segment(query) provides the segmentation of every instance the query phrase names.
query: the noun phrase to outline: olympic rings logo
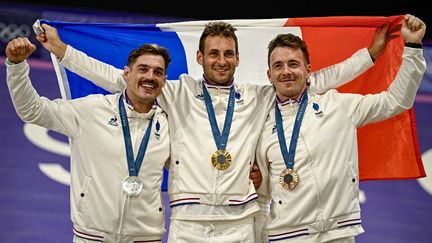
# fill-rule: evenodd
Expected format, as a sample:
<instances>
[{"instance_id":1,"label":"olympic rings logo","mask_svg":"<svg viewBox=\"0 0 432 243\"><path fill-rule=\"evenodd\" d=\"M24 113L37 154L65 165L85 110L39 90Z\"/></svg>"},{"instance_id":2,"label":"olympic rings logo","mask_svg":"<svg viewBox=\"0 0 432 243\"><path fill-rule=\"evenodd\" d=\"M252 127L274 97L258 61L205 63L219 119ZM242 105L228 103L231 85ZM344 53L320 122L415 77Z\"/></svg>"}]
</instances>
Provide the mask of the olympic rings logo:
<instances>
[{"instance_id":1,"label":"olympic rings logo","mask_svg":"<svg viewBox=\"0 0 432 243\"><path fill-rule=\"evenodd\" d=\"M2 22L0 22L0 39L3 43L7 43L13 39L17 38L18 37L29 37L31 33L31 29L29 25L23 24L19 26L15 24L8 24L8 25Z\"/></svg>"}]
</instances>

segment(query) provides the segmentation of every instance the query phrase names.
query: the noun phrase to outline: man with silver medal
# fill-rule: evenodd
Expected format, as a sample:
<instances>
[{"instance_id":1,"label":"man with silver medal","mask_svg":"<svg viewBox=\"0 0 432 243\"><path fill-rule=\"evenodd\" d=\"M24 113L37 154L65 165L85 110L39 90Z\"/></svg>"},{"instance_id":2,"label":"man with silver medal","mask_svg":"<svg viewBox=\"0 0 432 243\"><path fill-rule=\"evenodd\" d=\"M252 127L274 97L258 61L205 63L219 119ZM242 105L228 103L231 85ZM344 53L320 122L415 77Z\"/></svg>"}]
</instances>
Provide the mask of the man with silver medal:
<instances>
[{"instance_id":1,"label":"man with silver medal","mask_svg":"<svg viewBox=\"0 0 432 243\"><path fill-rule=\"evenodd\" d=\"M138 175L141 166L146 150L149 141L154 115L154 113L151 117L145 133L140 145L135 162L134 157L132 144L128 121L123 100L121 95L121 99L119 101L119 108L122 127L127 157L129 175L123 182L123 189L128 196L136 196L140 194L143 188L143 184L137 175Z\"/></svg>"},{"instance_id":2,"label":"man with silver medal","mask_svg":"<svg viewBox=\"0 0 432 243\"><path fill-rule=\"evenodd\" d=\"M25 60L37 49L27 38L17 38L8 43L6 50L7 82L12 99L17 112L23 120L63 134L70 138L71 156L71 179L70 183L71 197L71 217L73 224L73 243L89 243L94 242L117 243L144 242L163 242L165 213L161 188L163 179L163 169L169 157L169 134L166 114L154 103L166 81L166 70L171 59L167 49L153 44L145 44L131 51L122 75L126 81L126 89L121 93L105 95L97 94L72 100L60 99L50 100L40 96L32 86L29 76L29 66ZM45 32L39 32L38 39L47 49L51 44L45 40ZM137 151L135 159L134 150Z\"/></svg>"},{"instance_id":3,"label":"man with silver medal","mask_svg":"<svg viewBox=\"0 0 432 243\"><path fill-rule=\"evenodd\" d=\"M321 95L315 94L307 88L307 79L311 73L311 67L308 50L305 42L300 38L292 34L280 34L271 41L268 47L269 66L267 74L276 91L276 102L266 121L257 146L257 161L263 176L263 181L258 191L259 196L271 206L267 224L268 242L309 242L354 243L356 236L364 232L361 222L359 195L359 181L357 147L357 128L387 119L411 108L426 67L421 43L427 26L417 17L408 14L400 18L399 32L395 29L389 29L389 24L377 28L371 47L377 55L372 57L371 62L378 58L386 45L398 43L401 35L405 43L402 56L402 64L395 78L386 91L380 93L367 95L340 93L335 90L330 90ZM285 142L290 140L289 149Z\"/></svg>"}]
</instances>

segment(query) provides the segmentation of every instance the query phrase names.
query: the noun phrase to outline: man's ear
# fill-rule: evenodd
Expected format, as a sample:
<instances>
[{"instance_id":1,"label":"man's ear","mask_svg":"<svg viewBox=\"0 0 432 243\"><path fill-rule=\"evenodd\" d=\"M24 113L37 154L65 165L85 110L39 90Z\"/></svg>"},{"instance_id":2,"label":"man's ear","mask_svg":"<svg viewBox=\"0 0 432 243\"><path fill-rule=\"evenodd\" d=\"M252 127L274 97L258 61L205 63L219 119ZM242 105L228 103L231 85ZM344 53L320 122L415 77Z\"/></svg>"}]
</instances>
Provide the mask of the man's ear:
<instances>
[{"instance_id":1,"label":"man's ear","mask_svg":"<svg viewBox=\"0 0 432 243\"><path fill-rule=\"evenodd\" d=\"M269 80L270 84L273 84L273 81L271 79L271 74L269 68L267 71L267 76Z\"/></svg>"},{"instance_id":2,"label":"man's ear","mask_svg":"<svg viewBox=\"0 0 432 243\"><path fill-rule=\"evenodd\" d=\"M238 67L240 62L240 57L238 52L236 55L237 62L236 60L236 67Z\"/></svg>"},{"instance_id":3,"label":"man's ear","mask_svg":"<svg viewBox=\"0 0 432 243\"><path fill-rule=\"evenodd\" d=\"M311 72L312 69L311 64L307 64L306 67L307 74L306 77L307 81L310 76L312 71Z\"/></svg>"},{"instance_id":4,"label":"man's ear","mask_svg":"<svg viewBox=\"0 0 432 243\"><path fill-rule=\"evenodd\" d=\"M196 60L198 64L203 65L203 54L198 50L196 54Z\"/></svg>"},{"instance_id":5,"label":"man's ear","mask_svg":"<svg viewBox=\"0 0 432 243\"><path fill-rule=\"evenodd\" d=\"M123 78L127 81L128 81L129 73L130 75L130 70L128 66L124 66L123 74Z\"/></svg>"},{"instance_id":6,"label":"man's ear","mask_svg":"<svg viewBox=\"0 0 432 243\"><path fill-rule=\"evenodd\" d=\"M165 75L164 81L162 85L162 87L164 87L167 81L167 75Z\"/></svg>"}]
</instances>

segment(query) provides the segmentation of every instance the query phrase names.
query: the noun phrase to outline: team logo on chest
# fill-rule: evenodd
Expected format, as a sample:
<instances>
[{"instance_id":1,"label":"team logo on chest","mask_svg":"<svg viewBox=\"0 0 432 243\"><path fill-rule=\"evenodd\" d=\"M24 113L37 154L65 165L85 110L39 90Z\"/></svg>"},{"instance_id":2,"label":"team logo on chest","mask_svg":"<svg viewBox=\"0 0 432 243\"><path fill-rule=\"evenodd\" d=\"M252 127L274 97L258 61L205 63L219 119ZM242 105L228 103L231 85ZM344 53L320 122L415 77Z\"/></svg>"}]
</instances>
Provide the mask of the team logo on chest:
<instances>
[{"instance_id":1,"label":"team logo on chest","mask_svg":"<svg viewBox=\"0 0 432 243\"><path fill-rule=\"evenodd\" d=\"M313 108L315 112L315 116L318 118L322 118L324 115L323 111L319 109L321 108L320 107L319 104L314 102L312 106L312 108Z\"/></svg>"},{"instance_id":2,"label":"team logo on chest","mask_svg":"<svg viewBox=\"0 0 432 243\"><path fill-rule=\"evenodd\" d=\"M273 134L277 133L277 129L276 124L275 124L272 129L271 135L272 134Z\"/></svg>"},{"instance_id":3,"label":"team logo on chest","mask_svg":"<svg viewBox=\"0 0 432 243\"><path fill-rule=\"evenodd\" d=\"M244 101L241 95L241 93L237 92L235 94L236 104L242 105L243 103L244 105Z\"/></svg>"},{"instance_id":4,"label":"team logo on chest","mask_svg":"<svg viewBox=\"0 0 432 243\"><path fill-rule=\"evenodd\" d=\"M204 100L204 97L202 93L197 95L194 97L200 100Z\"/></svg>"},{"instance_id":5,"label":"team logo on chest","mask_svg":"<svg viewBox=\"0 0 432 243\"><path fill-rule=\"evenodd\" d=\"M118 118L117 120L116 116L112 117L108 122L108 126L109 125L117 127L118 125Z\"/></svg>"},{"instance_id":6,"label":"team logo on chest","mask_svg":"<svg viewBox=\"0 0 432 243\"><path fill-rule=\"evenodd\" d=\"M155 126L156 131L154 133L156 139L159 140L160 138L160 124L159 120L157 120Z\"/></svg>"}]
</instances>

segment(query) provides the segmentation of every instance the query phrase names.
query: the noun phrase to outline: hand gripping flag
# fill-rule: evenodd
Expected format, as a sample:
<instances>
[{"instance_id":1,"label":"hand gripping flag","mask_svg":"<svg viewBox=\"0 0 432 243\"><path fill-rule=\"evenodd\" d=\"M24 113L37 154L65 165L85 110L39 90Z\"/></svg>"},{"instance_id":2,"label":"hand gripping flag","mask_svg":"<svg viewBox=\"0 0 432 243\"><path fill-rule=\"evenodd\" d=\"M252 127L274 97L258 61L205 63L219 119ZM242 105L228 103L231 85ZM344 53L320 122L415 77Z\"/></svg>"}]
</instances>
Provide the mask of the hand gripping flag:
<instances>
[{"instance_id":1,"label":"hand gripping flag","mask_svg":"<svg viewBox=\"0 0 432 243\"><path fill-rule=\"evenodd\" d=\"M368 46L372 41L376 28L388 22L391 28L401 23L403 16L384 17L342 16L340 17L319 17L240 20L224 20L236 26L239 42L240 64L235 75L236 82L245 82L269 84L266 74L267 64L267 46L270 40L278 34L290 32L303 38L308 44L312 69L316 70L339 62L349 57L357 50ZM168 80L178 79L180 74L187 73L197 78L202 77L202 67L197 64L195 57L201 32L208 21L194 21L154 24L155 25L125 24L56 22L43 20L44 22L56 27L63 41L90 56L122 69L131 50L145 43L156 43L168 48L172 57L172 62L167 72ZM417 135L414 111L411 109L388 120L363 127L358 130L360 180L403 179L419 178L425 176ZM339 92L368 93L378 93L387 89L397 73L402 61L403 40L400 35L388 43L385 52L376 61L375 65L353 81L339 88ZM53 55L53 61L63 98L72 99L85 96L91 93L109 93L61 66ZM164 189L166 189L166 181L164 181Z\"/></svg>"}]
</instances>

